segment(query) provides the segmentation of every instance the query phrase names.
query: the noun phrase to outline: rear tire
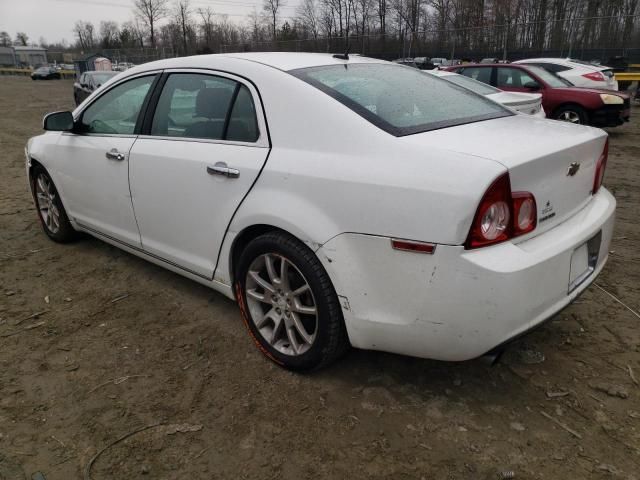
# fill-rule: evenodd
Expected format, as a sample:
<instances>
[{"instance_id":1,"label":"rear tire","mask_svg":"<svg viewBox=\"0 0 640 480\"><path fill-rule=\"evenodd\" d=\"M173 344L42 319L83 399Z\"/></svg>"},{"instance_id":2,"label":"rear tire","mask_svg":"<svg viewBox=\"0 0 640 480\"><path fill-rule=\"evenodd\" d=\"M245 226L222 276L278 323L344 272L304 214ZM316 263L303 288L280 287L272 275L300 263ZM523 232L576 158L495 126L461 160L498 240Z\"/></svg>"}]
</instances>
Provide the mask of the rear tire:
<instances>
[{"instance_id":1,"label":"rear tire","mask_svg":"<svg viewBox=\"0 0 640 480\"><path fill-rule=\"evenodd\" d=\"M341 308L335 291L328 275L319 260L309 248L290 235L274 231L260 236L250 242L241 254L236 271L235 292L245 325L259 350L269 359L282 367L296 371L306 371L323 367L336 360L348 350L349 344Z\"/></svg>"},{"instance_id":2,"label":"rear tire","mask_svg":"<svg viewBox=\"0 0 640 480\"><path fill-rule=\"evenodd\" d=\"M31 179L32 185L32 190L37 213L44 231L53 241L60 243L67 243L72 241L77 237L77 233L73 228L69 220L57 190L50 176L43 167L36 165L33 170Z\"/></svg>"},{"instance_id":3,"label":"rear tire","mask_svg":"<svg viewBox=\"0 0 640 480\"><path fill-rule=\"evenodd\" d=\"M586 111L581 107L577 105L567 105L559 108L554 112L553 117L554 119L571 123L584 125L588 124L588 115Z\"/></svg>"}]
</instances>

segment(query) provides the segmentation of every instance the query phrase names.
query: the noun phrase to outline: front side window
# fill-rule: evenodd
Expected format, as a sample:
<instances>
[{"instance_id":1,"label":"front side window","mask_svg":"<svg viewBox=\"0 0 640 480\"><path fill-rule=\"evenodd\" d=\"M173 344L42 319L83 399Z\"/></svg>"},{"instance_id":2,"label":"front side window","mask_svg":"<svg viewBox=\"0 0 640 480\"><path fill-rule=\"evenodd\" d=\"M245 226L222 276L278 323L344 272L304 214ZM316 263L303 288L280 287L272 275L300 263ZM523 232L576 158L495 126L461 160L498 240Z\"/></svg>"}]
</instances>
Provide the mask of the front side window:
<instances>
[{"instance_id":1,"label":"front side window","mask_svg":"<svg viewBox=\"0 0 640 480\"><path fill-rule=\"evenodd\" d=\"M512 113L499 105L456 85L431 75L427 75L416 69L390 64L350 64L306 68L291 71L290 73L326 93L378 127L396 136L408 135L446 127L512 115Z\"/></svg>"},{"instance_id":2,"label":"front side window","mask_svg":"<svg viewBox=\"0 0 640 480\"><path fill-rule=\"evenodd\" d=\"M82 133L106 134L122 134L129 135L134 133L135 127L141 108L155 77L154 75L136 78L114 87L96 100L83 112L80 122L80 129Z\"/></svg>"},{"instance_id":3,"label":"front side window","mask_svg":"<svg viewBox=\"0 0 640 480\"><path fill-rule=\"evenodd\" d=\"M524 88L526 84L532 83L537 83L534 78L527 74L525 71L513 68L497 67L497 82L496 86L499 88Z\"/></svg>"},{"instance_id":4,"label":"front side window","mask_svg":"<svg viewBox=\"0 0 640 480\"><path fill-rule=\"evenodd\" d=\"M228 114L239 84L235 81L227 78L201 74L176 73L169 76L158 101L153 118L150 135L177 137L209 139L220 140L225 138Z\"/></svg>"}]
</instances>

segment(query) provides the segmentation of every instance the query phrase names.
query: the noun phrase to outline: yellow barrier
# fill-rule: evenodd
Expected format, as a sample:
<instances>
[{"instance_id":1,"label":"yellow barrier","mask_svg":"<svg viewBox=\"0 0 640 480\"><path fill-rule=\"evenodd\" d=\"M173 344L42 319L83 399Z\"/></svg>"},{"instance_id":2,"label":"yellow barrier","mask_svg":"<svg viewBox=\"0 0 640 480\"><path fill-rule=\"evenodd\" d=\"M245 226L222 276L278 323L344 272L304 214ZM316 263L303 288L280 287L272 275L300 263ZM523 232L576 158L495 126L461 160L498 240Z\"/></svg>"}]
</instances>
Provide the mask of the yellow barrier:
<instances>
[{"instance_id":1,"label":"yellow barrier","mask_svg":"<svg viewBox=\"0 0 640 480\"><path fill-rule=\"evenodd\" d=\"M640 72L623 72L619 73L615 73L615 79L618 81L640 81Z\"/></svg>"}]
</instances>

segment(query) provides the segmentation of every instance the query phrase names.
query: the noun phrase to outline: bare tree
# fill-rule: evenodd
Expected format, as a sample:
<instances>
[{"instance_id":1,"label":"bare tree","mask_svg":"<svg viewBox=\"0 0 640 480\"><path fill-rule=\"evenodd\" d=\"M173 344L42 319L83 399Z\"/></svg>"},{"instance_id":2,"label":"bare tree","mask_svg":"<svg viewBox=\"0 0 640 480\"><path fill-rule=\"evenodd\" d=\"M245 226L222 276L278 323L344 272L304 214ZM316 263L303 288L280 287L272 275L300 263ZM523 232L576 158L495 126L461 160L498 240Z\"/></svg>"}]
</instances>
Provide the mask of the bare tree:
<instances>
[{"instance_id":1,"label":"bare tree","mask_svg":"<svg viewBox=\"0 0 640 480\"><path fill-rule=\"evenodd\" d=\"M188 44L187 39L190 28L190 17L191 13L189 0L179 0L176 6L176 19L178 24L180 28L182 39L182 45L185 56L188 52Z\"/></svg>"},{"instance_id":2,"label":"bare tree","mask_svg":"<svg viewBox=\"0 0 640 480\"><path fill-rule=\"evenodd\" d=\"M214 13L210 6L205 8L198 8L198 14L201 20L200 28L202 32L202 37L204 41L205 47L210 49L213 44L214 38Z\"/></svg>"},{"instance_id":3,"label":"bare tree","mask_svg":"<svg viewBox=\"0 0 640 480\"><path fill-rule=\"evenodd\" d=\"M11 38L7 31L1 31L0 34L0 46L6 47L11 46Z\"/></svg>"},{"instance_id":4,"label":"bare tree","mask_svg":"<svg viewBox=\"0 0 640 480\"><path fill-rule=\"evenodd\" d=\"M155 29L157 22L167 15L167 0L135 0L133 1L135 15L149 28L150 36L151 46L155 48L156 44Z\"/></svg>"},{"instance_id":5,"label":"bare tree","mask_svg":"<svg viewBox=\"0 0 640 480\"><path fill-rule=\"evenodd\" d=\"M319 13L316 5L315 0L304 0L299 6L297 10L297 14L302 25L311 32L314 40L317 40L319 35L320 25Z\"/></svg>"},{"instance_id":6,"label":"bare tree","mask_svg":"<svg viewBox=\"0 0 640 480\"><path fill-rule=\"evenodd\" d=\"M117 23L114 21L106 21L102 20L100 24L100 41L102 48L108 49L117 47L119 43L120 30Z\"/></svg>"},{"instance_id":7,"label":"bare tree","mask_svg":"<svg viewBox=\"0 0 640 480\"><path fill-rule=\"evenodd\" d=\"M16 33L15 44L18 45L23 46L27 46L28 44L28 38L29 38L27 34L23 32L18 32Z\"/></svg>"},{"instance_id":8,"label":"bare tree","mask_svg":"<svg viewBox=\"0 0 640 480\"><path fill-rule=\"evenodd\" d=\"M73 30L76 36L78 45L82 50L85 50L94 48L95 42L94 32L94 28L93 23L79 20L75 24Z\"/></svg>"},{"instance_id":9,"label":"bare tree","mask_svg":"<svg viewBox=\"0 0 640 480\"><path fill-rule=\"evenodd\" d=\"M284 0L263 0L263 10L269 14L271 20L272 28L272 37L275 42L277 33L277 21L280 8L284 6L285 4Z\"/></svg>"}]
</instances>

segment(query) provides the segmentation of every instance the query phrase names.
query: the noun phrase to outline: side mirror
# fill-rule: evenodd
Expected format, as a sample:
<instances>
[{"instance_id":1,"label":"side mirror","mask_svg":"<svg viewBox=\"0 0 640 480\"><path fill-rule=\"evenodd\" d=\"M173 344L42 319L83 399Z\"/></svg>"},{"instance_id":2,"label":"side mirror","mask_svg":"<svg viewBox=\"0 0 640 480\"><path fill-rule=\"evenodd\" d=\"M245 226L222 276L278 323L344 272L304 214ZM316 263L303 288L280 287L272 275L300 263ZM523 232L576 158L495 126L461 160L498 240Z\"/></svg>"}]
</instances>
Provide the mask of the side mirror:
<instances>
[{"instance_id":1,"label":"side mirror","mask_svg":"<svg viewBox=\"0 0 640 480\"><path fill-rule=\"evenodd\" d=\"M539 83L534 81L531 81L524 84L523 87L528 89L531 90L539 90L541 87Z\"/></svg>"},{"instance_id":2,"label":"side mirror","mask_svg":"<svg viewBox=\"0 0 640 480\"><path fill-rule=\"evenodd\" d=\"M43 120L43 126L44 130L51 131L71 131L74 126L74 120L71 112L67 111L60 111L47 114Z\"/></svg>"}]
</instances>

